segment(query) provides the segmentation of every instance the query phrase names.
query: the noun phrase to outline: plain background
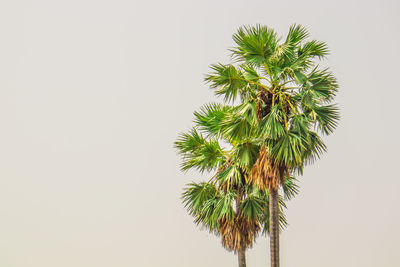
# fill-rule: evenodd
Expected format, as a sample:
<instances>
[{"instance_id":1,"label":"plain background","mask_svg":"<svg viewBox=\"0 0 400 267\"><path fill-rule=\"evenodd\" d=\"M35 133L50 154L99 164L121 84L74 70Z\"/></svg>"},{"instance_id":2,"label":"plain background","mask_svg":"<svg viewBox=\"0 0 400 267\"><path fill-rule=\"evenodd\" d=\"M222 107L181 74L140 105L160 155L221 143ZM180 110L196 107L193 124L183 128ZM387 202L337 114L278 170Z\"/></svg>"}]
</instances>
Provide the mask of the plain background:
<instances>
[{"instance_id":1,"label":"plain background","mask_svg":"<svg viewBox=\"0 0 400 267\"><path fill-rule=\"evenodd\" d=\"M320 161L307 168L300 180L301 194L290 203L287 214L290 225L281 236L281 266L316 267L358 266L369 267L400 267L399 160L399 114L397 105L400 95L398 86L399 66L399 2L394 0L368 1L341 0L335 1L307 0L300 1L176 0L165 1L87 0L56 1L52 0L18 1L2 0L0 6L0 267L165 267L236 266L236 256L222 248L218 239L196 227L181 205L180 195L185 184L202 178L197 174L179 172L179 158L171 146L179 133L192 127L193 112L207 102L218 101L202 80L213 62L230 62L228 49L233 46L232 35L239 26L259 23L272 27L284 36L292 23L301 23L309 29L311 37L328 43L332 53L323 64L331 67L340 84L338 99L342 118L336 132L325 139L329 150ZM255 247L248 254L248 266L268 266L268 249L266 237L260 237Z\"/></svg>"}]
</instances>

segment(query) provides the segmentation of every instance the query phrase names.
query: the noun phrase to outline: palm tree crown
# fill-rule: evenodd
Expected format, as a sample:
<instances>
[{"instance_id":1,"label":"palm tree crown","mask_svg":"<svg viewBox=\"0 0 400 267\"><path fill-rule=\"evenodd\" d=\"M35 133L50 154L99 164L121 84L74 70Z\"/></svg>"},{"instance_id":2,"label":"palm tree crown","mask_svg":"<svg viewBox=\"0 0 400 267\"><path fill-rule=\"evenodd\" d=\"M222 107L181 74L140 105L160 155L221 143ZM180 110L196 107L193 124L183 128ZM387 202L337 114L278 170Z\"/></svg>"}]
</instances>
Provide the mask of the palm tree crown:
<instances>
[{"instance_id":1,"label":"palm tree crown","mask_svg":"<svg viewBox=\"0 0 400 267\"><path fill-rule=\"evenodd\" d=\"M260 25L253 27L241 27L233 37L237 46L231 50L235 64L218 64L212 65L212 71L206 78L217 95L222 95L226 102L235 102L239 97L243 106L251 106L248 113L236 113L235 121L231 125L232 132L236 128L238 139L244 133L251 131L256 132L261 149L266 151L259 154L258 161L253 168L258 167L258 170L253 169L252 176L261 188L277 187L279 183L283 183L289 171L297 171L301 173L305 164L312 162L326 150L326 146L317 133L328 134L335 129L339 116L337 107L332 102L338 87L335 77L326 69L319 69L315 62L315 58L323 59L328 53L328 48L324 42L306 40L309 35L305 28L299 25L293 25L283 42L272 29ZM267 165L271 168L261 168Z\"/></svg>"}]
</instances>

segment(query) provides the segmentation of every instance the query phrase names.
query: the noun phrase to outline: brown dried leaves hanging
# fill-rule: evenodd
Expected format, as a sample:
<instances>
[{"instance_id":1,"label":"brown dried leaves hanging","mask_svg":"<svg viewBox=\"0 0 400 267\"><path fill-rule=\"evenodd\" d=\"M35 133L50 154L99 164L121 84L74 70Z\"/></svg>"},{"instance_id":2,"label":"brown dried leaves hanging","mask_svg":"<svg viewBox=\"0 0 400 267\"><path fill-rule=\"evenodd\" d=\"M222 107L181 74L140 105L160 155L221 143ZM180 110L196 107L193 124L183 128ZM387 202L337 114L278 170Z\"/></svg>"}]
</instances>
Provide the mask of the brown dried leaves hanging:
<instances>
[{"instance_id":1,"label":"brown dried leaves hanging","mask_svg":"<svg viewBox=\"0 0 400 267\"><path fill-rule=\"evenodd\" d=\"M288 170L283 165L276 162L269 156L268 149L264 147L260 150L258 159L253 166L250 172L249 179L250 182L257 185L261 190L278 189L280 185L284 185L285 179L288 175Z\"/></svg>"},{"instance_id":2,"label":"brown dried leaves hanging","mask_svg":"<svg viewBox=\"0 0 400 267\"><path fill-rule=\"evenodd\" d=\"M221 236L222 244L227 250L236 252L240 249L247 248L251 248L261 228L260 227L258 221L248 219L242 212L236 213L234 219L230 220L226 218L222 218L219 223L219 233Z\"/></svg>"}]
</instances>

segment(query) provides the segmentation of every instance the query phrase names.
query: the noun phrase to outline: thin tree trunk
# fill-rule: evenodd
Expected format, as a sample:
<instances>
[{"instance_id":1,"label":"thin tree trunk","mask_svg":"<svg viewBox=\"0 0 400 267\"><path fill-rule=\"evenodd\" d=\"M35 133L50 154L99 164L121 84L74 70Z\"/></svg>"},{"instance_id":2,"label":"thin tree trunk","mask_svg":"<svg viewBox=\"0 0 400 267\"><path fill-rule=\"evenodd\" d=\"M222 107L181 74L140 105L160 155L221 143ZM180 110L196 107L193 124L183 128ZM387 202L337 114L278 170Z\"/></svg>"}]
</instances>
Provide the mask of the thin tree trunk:
<instances>
[{"instance_id":1,"label":"thin tree trunk","mask_svg":"<svg viewBox=\"0 0 400 267\"><path fill-rule=\"evenodd\" d=\"M238 251L237 250L238 258L238 266L241 267L246 267L246 258L245 254L246 252L246 248L243 248L242 245ZM242 200L244 196L243 188L239 186L236 201L236 214L239 214L240 211L239 208L241 204ZM242 178L243 180L243 175Z\"/></svg>"},{"instance_id":2,"label":"thin tree trunk","mask_svg":"<svg viewBox=\"0 0 400 267\"><path fill-rule=\"evenodd\" d=\"M245 249L240 249L238 252L238 266L241 267L246 267L246 262Z\"/></svg>"},{"instance_id":3,"label":"thin tree trunk","mask_svg":"<svg viewBox=\"0 0 400 267\"><path fill-rule=\"evenodd\" d=\"M269 192L269 202L270 224L270 247L271 267L279 267L279 218L278 193L278 189L270 189Z\"/></svg>"}]
</instances>

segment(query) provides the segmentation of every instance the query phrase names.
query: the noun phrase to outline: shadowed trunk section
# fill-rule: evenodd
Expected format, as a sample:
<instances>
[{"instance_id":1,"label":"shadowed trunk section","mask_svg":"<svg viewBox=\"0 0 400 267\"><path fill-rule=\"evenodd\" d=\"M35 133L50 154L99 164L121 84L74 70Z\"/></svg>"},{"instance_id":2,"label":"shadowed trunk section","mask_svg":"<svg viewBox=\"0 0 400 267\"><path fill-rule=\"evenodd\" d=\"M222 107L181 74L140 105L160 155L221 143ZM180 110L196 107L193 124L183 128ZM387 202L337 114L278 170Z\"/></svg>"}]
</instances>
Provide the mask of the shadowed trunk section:
<instances>
[{"instance_id":1,"label":"shadowed trunk section","mask_svg":"<svg viewBox=\"0 0 400 267\"><path fill-rule=\"evenodd\" d=\"M246 249L241 248L238 252L238 266L241 267L246 267L246 258L245 253Z\"/></svg>"},{"instance_id":2,"label":"shadowed trunk section","mask_svg":"<svg viewBox=\"0 0 400 267\"><path fill-rule=\"evenodd\" d=\"M272 187L269 191L269 200L270 222L270 247L271 267L279 267L279 218L278 195L278 189L274 189Z\"/></svg>"}]
</instances>

